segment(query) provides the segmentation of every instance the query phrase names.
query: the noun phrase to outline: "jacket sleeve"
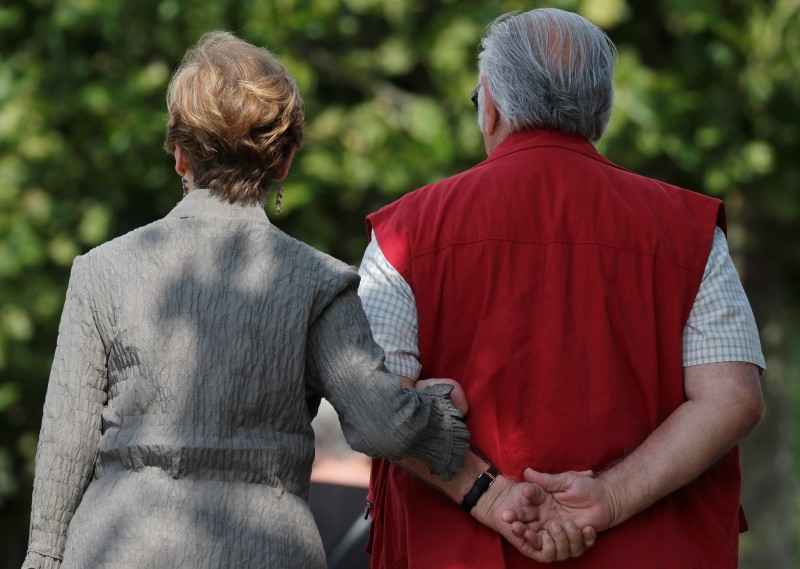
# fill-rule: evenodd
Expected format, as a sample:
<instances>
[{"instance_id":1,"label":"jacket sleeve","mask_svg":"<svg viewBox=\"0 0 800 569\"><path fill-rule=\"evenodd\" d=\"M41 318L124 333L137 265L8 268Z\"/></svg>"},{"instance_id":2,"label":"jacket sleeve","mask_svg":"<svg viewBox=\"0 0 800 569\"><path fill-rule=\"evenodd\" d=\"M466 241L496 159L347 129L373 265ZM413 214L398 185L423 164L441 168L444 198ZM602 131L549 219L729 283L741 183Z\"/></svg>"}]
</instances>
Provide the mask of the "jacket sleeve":
<instances>
[{"instance_id":1,"label":"jacket sleeve","mask_svg":"<svg viewBox=\"0 0 800 569\"><path fill-rule=\"evenodd\" d=\"M79 504L90 479L99 443L102 411L106 400L106 353L92 311L86 276L86 259L79 257L74 261L60 324L57 345L49 379L37 452L28 550L23 569L54 569L60 566L70 522Z\"/></svg>"},{"instance_id":2,"label":"jacket sleeve","mask_svg":"<svg viewBox=\"0 0 800 569\"><path fill-rule=\"evenodd\" d=\"M354 449L372 456L380 456L395 460L406 457L418 458L427 463L432 473L437 474L444 480L449 480L459 469L464 454L468 448L469 433L461 419L461 415L449 399L450 386L443 385L433 386L423 392L402 388L398 378L384 370L384 353L373 340L369 325L354 286L343 291L322 312L312 324L309 337L307 360L310 376L321 393L337 411L345 438Z\"/></svg>"}]
</instances>

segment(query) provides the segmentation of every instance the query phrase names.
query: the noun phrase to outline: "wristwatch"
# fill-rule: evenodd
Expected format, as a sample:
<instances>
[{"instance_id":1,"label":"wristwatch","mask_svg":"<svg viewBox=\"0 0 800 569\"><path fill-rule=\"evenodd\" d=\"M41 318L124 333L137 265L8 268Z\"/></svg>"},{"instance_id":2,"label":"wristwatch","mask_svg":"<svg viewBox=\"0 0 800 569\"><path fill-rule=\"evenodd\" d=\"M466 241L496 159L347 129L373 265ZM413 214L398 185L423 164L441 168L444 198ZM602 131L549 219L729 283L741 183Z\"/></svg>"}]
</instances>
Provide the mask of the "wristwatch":
<instances>
[{"instance_id":1,"label":"wristwatch","mask_svg":"<svg viewBox=\"0 0 800 569\"><path fill-rule=\"evenodd\" d=\"M488 489L492 485L499 473L498 469L491 464L488 469L483 472L476 480L469 492L464 496L460 506L465 512L470 512L477 503L480 498Z\"/></svg>"}]
</instances>

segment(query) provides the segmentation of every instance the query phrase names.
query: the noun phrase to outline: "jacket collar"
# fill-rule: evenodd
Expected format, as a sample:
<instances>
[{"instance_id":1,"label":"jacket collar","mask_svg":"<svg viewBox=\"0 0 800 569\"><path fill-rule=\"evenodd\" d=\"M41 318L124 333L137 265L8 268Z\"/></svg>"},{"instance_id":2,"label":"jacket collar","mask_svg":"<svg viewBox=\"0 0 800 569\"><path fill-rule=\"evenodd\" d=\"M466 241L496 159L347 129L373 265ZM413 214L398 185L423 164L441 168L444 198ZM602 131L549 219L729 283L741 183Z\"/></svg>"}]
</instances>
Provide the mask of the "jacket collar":
<instances>
[{"instance_id":1,"label":"jacket collar","mask_svg":"<svg viewBox=\"0 0 800 569\"><path fill-rule=\"evenodd\" d=\"M167 217L189 218L196 217L216 217L240 219L257 219L269 221L263 205L245 205L233 204L223 200L206 189L195 189L188 193L170 212Z\"/></svg>"}]
</instances>

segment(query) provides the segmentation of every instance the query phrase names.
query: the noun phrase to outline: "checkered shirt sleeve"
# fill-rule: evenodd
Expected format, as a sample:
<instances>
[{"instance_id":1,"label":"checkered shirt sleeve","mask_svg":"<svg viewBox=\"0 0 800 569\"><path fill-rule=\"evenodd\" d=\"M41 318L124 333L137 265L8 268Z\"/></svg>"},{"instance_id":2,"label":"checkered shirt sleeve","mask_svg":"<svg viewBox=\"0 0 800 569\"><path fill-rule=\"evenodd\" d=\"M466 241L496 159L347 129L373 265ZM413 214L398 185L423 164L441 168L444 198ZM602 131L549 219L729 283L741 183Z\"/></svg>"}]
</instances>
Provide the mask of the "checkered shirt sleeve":
<instances>
[{"instance_id":1,"label":"checkered shirt sleeve","mask_svg":"<svg viewBox=\"0 0 800 569\"><path fill-rule=\"evenodd\" d=\"M721 229L717 227L701 285L682 335L683 366L730 361L739 361L753 363L763 370L766 366L762 352L755 319L728 250L727 242ZM416 303L410 286L385 258L373 233L372 239L364 255L360 269L361 281L359 292L376 340L386 351L386 366L389 371L415 380L420 372Z\"/></svg>"},{"instance_id":2,"label":"checkered shirt sleeve","mask_svg":"<svg viewBox=\"0 0 800 569\"><path fill-rule=\"evenodd\" d=\"M728 250L727 242L721 228L716 228L702 282L683 332L682 349L684 367L701 364L729 361L737 361L753 363L763 370L766 366L761 347L756 323L749 303Z\"/></svg>"},{"instance_id":3,"label":"checkered shirt sleeve","mask_svg":"<svg viewBox=\"0 0 800 569\"><path fill-rule=\"evenodd\" d=\"M418 336L418 321L415 301L412 289L395 268L391 266L385 258L373 232L371 240L364 254L359 271L361 278L358 292L369 321L375 340L384 350L386 354L385 366L390 372L416 380L421 370L419 359Z\"/></svg>"}]
</instances>

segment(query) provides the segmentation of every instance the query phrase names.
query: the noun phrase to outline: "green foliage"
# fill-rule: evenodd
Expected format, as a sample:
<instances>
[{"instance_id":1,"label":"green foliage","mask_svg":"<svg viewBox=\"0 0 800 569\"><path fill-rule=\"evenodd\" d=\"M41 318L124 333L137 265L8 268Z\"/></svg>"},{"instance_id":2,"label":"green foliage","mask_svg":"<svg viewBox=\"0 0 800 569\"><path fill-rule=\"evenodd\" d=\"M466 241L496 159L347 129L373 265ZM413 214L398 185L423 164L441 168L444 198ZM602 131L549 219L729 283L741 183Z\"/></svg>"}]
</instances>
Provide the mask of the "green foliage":
<instances>
[{"instance_id":1,"label":"green foliage","mask_svg":"<svg viewBox=\"0 0 800 569\"><path fill-rule=\"evenodd\" d=\"M0 6L0 506L0 529L11 566L18 566L25 540L35 446L61 306L72 258L97 244L164 215L180 198L180 183L163 148L166 81L186 48L207 30L225 28L276 52L289 66L306 98L308 124L305 142L285 186L284 214L274 222L287 232L355 265L365 246L363 216L412 189L471 166L485 157L468 95L476 81L476 58L482 29L500 13L535 7L521 1L439 0L139 0L31 0ZM796 115L800 100L800 5L794 0L555 0L548 5L579 11L605 27L618 47L617 101L611 127L599 146L610 158L631 169L727 200L731 246L759 321L770 368L764 380L769 414L743 451L746 474L745 501L753 530L742 539L742 567L793 567L800 556L800 495L795 457L800 455L800 420L794 412L800 402L800 247L800 163L796 159L800 130Z\"/></svg>"}]
</instances>

